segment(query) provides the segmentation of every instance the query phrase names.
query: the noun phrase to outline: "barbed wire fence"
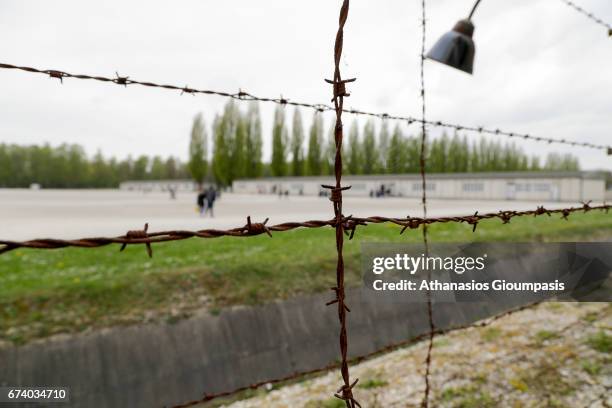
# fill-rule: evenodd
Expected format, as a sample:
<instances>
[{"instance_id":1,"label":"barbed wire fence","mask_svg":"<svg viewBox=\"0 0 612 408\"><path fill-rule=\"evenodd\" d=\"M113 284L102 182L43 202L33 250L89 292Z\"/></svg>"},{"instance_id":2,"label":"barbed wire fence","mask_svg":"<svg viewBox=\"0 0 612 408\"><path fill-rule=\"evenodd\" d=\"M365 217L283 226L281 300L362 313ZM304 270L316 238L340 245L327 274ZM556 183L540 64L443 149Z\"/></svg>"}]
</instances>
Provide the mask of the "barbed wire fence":
<instances>
[{"instance_id":1,"label":"barbed wire fence","mask_svg":"<svg viewBox=\"0 0 612 408\"><path fill-rule=\"evenodd\" d=\"M331 289L335 292L335 298L326 305L337 304L338 316L340 324L340 330L339 337L341 357L340 369L343 383L334 396L344 401L347 408L362 407L353 396L353 390L359 379L351 382L347 358L348 356L347 312L351 312L345 301L345 277L343 253L344 227L342 205L342 192L351 186L342 186L341 182L342 176L342 156L343 126L342 119L344 98L350 96L346 89L346 83L355 82L355 78L342 80L340 69L344 39L344 27L347 22L350 0L343 0L339 18L339 26L336 36L334 48L334 71L333 80L325 80L333 86L333 101L336 115L335 132L335 146L336 150L334 163L335 185L324 185L323 187L329 189L335 217L336 246L337 254L336 286Z\"/></svg>"},{"instance_id":2,"label":"barbed wire fence","mask_svg":"<svg viewBox=\"0 0 612 408\"><path fill-rule=\"evenodd\" d=\"M421 5L422 16L421 17L421 47L420 60L421 110L421 136L419 166L422 184L422 196L421 200L422 204L423 219L427 221L427 182L426 177L427 139L426 106L425 69L425 61L426 57L425 53L427 20L426 17L426 0L422 0ZM431 291L429 286L426 291L426 300L429 329L428 343L425 364L424 383L425 387L421 407L427 408L429 404L431 359L436 328L433 313L433 306L431 298ZM426 222L422 227L422 236L424 247L424 254L425 258L429 258L428 226ZM427 269L427 280L431 281L431 270Z\"/></svg>"},{"instance_id":3,"label":"barbed wire fence","mask_svg":"<svg viewBox=\"0 0 612 408\"><path fill-rule=\"evenodd\" d=\"M326 81L333 86L333 105L296 102L283 97L277 98L259 97L240 90L236 93L199 89L134 80L127 76L108 77L69 73L57 70L47 70L1 63L0 68L48 75L63 82L64 78L72 78L97 81L125 86L135 85L179 91L183 93L215 95L239 100L267 102L313 109L317 112L333 111L336 116L334 134L336 150L334 164L335 184L322 186L331 191L330 198L333 206L334 218L327 220L316 220L268 225L269 219L254 223L249 216L245 225L229 229L205 229L194 231L180 230L149 232L147 222L142 230L128 231L125 235L116 237L97 237L68 240L47 238L22 241L0 240L0 255L20 248L41 249L54 249L70 247L87 248L96 248L113 244L121 245L120 252L128 245L144 245L150 258L153 254L152 244L196 238L245 237L288 231L300 228L313 228L332 227L335 231L337 258L335 296L327 305L336 305L340 327L339 336L341 361L320 368L294 373L283 378L269 379L230 391L215 393L204 393L202 398L175 406L188 407L211 401L218 398L233 396L249 389L256 389L268 384L278 384L339 368L343 383L334 395L345 402L347 408L362 407L353 394L353 390L359 379L351 380L348 366L425 339L429 340L423 378L424 392L421 407L429 407L430 377L434 336L446 334L457 330L484 327L508 315L538 305L541 301L509 310L479 322L442 329L437 328L434 321L431 294L427 292L429 331L406 340L386 346L367 354L349 358L349 347L347 329L347 314L350 310L346 302L343 250L344 236L352 240L358 227L374 224L390 223L401 227L400 235L408 229L421 229L427 257L429 249L428 226L439 223L466 223L475 231L479 222L484 220L497 219L506 224L516 217L561 215L564 220L576 212L603 211L608 213L612 204L593 205L589 202L583 202L581 206L549 210L540 205L534 210L520 211L510 210L481 214L477 211L472 215L441 217L427 217L427 188L426 171L428 126L449 128L530 140L603 150L612 155L612 147L592 143L548 138L481 127L466 126L439 121L430 121L426 119L425 56L426 30L426 0L422 0L420 73L422 109L420 118L376 113L344 108L344 98L349 96L345 86L356 79L342 79L340 68L344 38L344 28L348 18L350 0L343 0L340 11L339 24L334 46L334 78ZM351 187L342 185L342 173L343 113L416 123L421 124L420 168L422 192L422 217L401 217L397 218L374 216L364 218L344 215L342 209L343 192ZM606 23L567 0L561 0L595 21L610 28Z\"/></svg>"},{"instance_id":4,"label":"barbed wire fence","mask_svg":"<svg viewBox=\"0 0 612 408\"><path fill-rule=\"evenodd\" d=\"M601 25L607 29L608 36L612 36L612 25L611 25L595 15L593 13L586 10L572 1L568 0L560 0L564 3L578 12L582 14L597 24Z\"/></svg>"},{"instance_id":5,"label":"barbed wire fence","mask_svg":"<svg viewBox=\"0 0 612 408\"><path fill-rule=\"evenodd\" d=\"M272 237L273 233L283 232L301 228L337 227L337 219L323 220L314 220L299 222L289 222L273 225L267 225L269 218L261 223L253 222L247 216L247 223L239 227L224 230L220 229L180 230L149 232L145 229L129 231L124 235L115 237L93 237L67 240L63 239L47 238L20 241L0 239L0 255L20 248L39 249L58 249L70 247L83 248L96 248L114 244L123 245L142 245L147 246L160 243L183 240L193 238L248 237L266 234ZM601 211L608 213L612 208L612 204L592 205L590 201L576 207L549 209L539 206L534 210L519 211L507 210L481 214L477 211L472 215L435 217L409 217L397 218L380 216L360 217L349 215L341 218L344 234L352 240L359 225L365 227L372 224L393 224L401 227L400 235L409 229L417 229L422 226L443 223L462 223L471 226L473 233L481 221L495 219L501 220L502 224L507 224L516 217L552 215L556 214L567 220L574 213L586 213L592 211ZM148 255L153 256L153 251Z\"/></svg>"},{"instance_id":6,"label":"barbed wire fence","mask_svg":"<svg viewBox=\"0 0 612 408\"><path fill-rule=\"evenodd\" d=\"M136 85L157 89L162 89L178 91L182 94L200 95L211 95L243 101L263 102L312 109L316 112L336 112L336 107L321 103L310 103L297 101L284 97L272 98L253 95L241 89L235 93L224 91L202 89L130 79L130 76L120 76L117 72L115 77L98 76L87 74L73 74L62 70L50 69L42 69L5 63L0 63L0 69L13 70L37 74L43 74L59 80L63 83L64 78L70 78L95 81L123 86ZM343 107L341 112L357 116L372 117L389 120L403 122L409 125L415 123L424 123L430 126L452 129L456 131L466 131L483 134L551 144L558 144L576 147L581 147L605 151L612 156L612 146L593 143L586 141L577 141L538 136L525 133L502 130L498 128L493 129L482 126L474 126L457 124L439 120L435 121L409 116L393 115Z\"/></svg>"}]
</instances>

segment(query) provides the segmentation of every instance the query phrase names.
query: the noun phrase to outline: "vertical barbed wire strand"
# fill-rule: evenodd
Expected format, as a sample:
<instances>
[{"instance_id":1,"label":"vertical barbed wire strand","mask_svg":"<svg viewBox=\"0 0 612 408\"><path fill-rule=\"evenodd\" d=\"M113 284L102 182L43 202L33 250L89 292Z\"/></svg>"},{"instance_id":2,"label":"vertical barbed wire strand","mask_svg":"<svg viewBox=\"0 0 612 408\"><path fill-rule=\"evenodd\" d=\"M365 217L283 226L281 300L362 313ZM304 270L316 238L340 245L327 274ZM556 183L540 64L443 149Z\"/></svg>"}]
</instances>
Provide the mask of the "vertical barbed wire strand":
<instances>
[{"instance_id":1,"label":"vertical barbed wire strand","mask_svg":"<svg viewBox=\"0 0 612 408\"><path fill-rule=\"evenodd\" d=\"M335 218L336 245L337 255L336 286L332 288L336 295L335 299L327 303L327 305L337 304L338 316L340 324L339 340L341 355L341 361L340 366L343 383L334 396L344 401L347 408L361 407L353 395L353 387L357 384L358 379L351 383L348 362L347 314L350 310L345 303L344 266L343 254L344 234L344 217L342 211L342 191L351 187L342 187L341 183L342 173L342 155L343 127L342 118L344 98L349 95L346 91L346 83L356 79L343 80L340 72L340 65L343 47L344 27L348 18L349 6L349 0L343 0L340 12L338 30L336 36L334 48L334 71L333 80L325 80L333 85L333 101L336 115L335 134L335 147L336 147L334 168L335 176L335 186L324 185L323 187L330 189Z\"/></svg>"},{"instance_id":2,"label":"vertical barbed wire strand","mask_svg":"<svg viewBox=\"0 0 612 408\"><path fill-rule=\"evenodd\" d=\"M426 102L425 75L425 60L426 28L426 0L422 0L421 5L422 12L421 27L422 27L421 38L420 72L421 90L421 105L422 109L421 126L420 172L422 181L422 198L423 218L427 220L427 197L426 166L427 144ZM428 321L430 330L428 339L429 341L425 363L425 372L424 376L425 388L421 407L427 408L429 403L431 358L435 331L435 327L433 317L433 308L431 298L431 293L429 287L426 294L427 304ZM428 225L423 223L422 228L422 232L425 260L429 256ZM428 268L427 273L428 282L431 278L431 272Z\"/></svg>"}]
</instances>

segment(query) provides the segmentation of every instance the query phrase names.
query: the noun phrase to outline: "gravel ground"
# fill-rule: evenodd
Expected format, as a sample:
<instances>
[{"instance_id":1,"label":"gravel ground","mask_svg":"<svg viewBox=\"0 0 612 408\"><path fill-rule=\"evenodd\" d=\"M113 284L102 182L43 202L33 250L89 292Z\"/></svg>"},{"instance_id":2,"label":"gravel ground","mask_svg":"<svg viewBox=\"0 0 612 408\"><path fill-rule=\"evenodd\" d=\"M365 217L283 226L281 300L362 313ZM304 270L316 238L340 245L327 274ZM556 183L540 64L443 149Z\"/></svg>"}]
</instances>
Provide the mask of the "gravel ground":
<instances>
[{"instance_id":1,"label":"gravel ground","mask_svg":"<svg viewBox=\"0 0 612 408\"><path fill-rule=\"evenodd\" d=\"M479 408L496 407L590 407L595 408L612 407L612 305L608 303L546 303L537 307L500 319L488 327L464 330L436 338L433 353L431 407ZM354 394L363 407L420 407L424 387L423 378L426 341L411 347L387 354L351 368L351 377L361 379ZM330 396L341 383L338 373L334 372L304 382L268 391L260 391L256 397L226 405L232 408L276 407L333 408L345 407L343 402Z\"/></svg>"},{"instance_id":2,"label":"gravel ground","mask_svg":"<svg viewBox=\"0 0 612 408\"><path fill-rule=\"evenodd\" d=\"M175 229L228 228L244 225L248 214L255 220L262 220L270 216L270 224L313 219L330 219L333 214L329 200L323 197L293 196L281 199L273 195L244 195L224 193L215 205L215 218L201 217L195 211L196 193L178 193L176 200L170 200L168 193L153 192L148 193L113 190L46 190L0 189L0 212L3 216L0 237L21 240L45 237L72 238L86 236L123 235L127 230L140 229L145 222L149 222L151 231ZM481 213L510 209L519 210L534 210L538 204L548 208L559 208L581 204L577 203L555 203L518 201L468 200L440 200L430 199L428 206L429 216L462 215L473 214L476 209ZM348 197L344 204L345 213L360 216L380 215L385 216L419 216L423 213L419 198L389 198L381 199L361 197Z\"/></svg>"}]
</instances>

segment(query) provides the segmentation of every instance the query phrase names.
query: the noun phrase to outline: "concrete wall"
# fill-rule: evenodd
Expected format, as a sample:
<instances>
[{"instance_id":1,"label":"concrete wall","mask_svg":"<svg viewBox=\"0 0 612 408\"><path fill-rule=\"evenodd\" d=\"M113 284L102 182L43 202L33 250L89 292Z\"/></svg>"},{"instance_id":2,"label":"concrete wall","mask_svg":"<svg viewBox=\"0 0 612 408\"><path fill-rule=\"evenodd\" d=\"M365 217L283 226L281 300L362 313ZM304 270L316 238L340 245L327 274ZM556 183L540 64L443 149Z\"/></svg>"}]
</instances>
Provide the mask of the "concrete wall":
<instances>
[{"instance_id":1,"label":"concrete wall","mask_svg":"<svg viewBox=\"0 0 612 408\"><path fill-rule=\"evenodd\" d=\"M338 360L338 325L336 308L324 306L331 296L327 293L254 308L238 308L222 312L219 316L201 315L170 325L164 324L112 329L90 334L0 349L0 385L42 385L70 386L72 402L61 406L82 407L161 407L200 398L203 392L225 391L266 379L288 375L294 372L321 367ZM427 313L425 304L387 304L375 301L371 291L354 290L348 292L348 301L352 311L349 316L350 355L359 355L428 331ZM458 324L494 313L490 308L467 304L435 307L435 318L439 327Z\"/></svg>"}]
</instances>

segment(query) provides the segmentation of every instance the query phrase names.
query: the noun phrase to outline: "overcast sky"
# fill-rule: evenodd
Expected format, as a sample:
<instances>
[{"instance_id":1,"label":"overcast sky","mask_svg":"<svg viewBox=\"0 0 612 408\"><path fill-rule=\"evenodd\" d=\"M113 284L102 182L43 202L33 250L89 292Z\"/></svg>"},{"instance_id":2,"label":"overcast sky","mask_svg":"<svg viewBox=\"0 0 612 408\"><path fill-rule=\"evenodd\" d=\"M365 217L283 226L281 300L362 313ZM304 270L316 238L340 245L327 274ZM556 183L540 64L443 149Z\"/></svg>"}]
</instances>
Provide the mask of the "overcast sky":
<instances>
[{"instance_id":1,"label":"overcast sky","mask_svg":"<svg viewBox=\"0 0 612 408\"><path fill-rule=\"evenodd\" d=\"M289 1L285 0L165 1L56 1L4 0L0 1L0 62L113 77L115 70L134 79L235 92L240 88L256 95L287 98L314 103L330 103L331 89L322 79L331 76L333 65L332 52L340 0ZM602 28L558 0L484 0L474 18L477 50L474 77L430 61L426 62L427 118L556 138L612 145L612 40ZM97 82L65 79L63 84L44 76L0 69L0 142L27 144L49 142L54 145L66 142L83 144L90 155L100 148L104 154L122 157L142 154L186 157L191 119L201 111L209 124L227 101L217 96L182 96L177 92L132 86L127 88ZM345 33L345 48L342 69L344 77L356 76L358 81L350 86L351 97L346 100L348 107L401 115L419 115L420 0L352 1ZM458 19L467 15L473 0L429 0L428 5L427 48ZM612 159L602 151L529 142L521 144L528 153L545 155L548 151L571 152L579 156L583 167L612 170ZM612 22L611 0L574 0L608 22ZM262 105L266 160L270 151L270 124L274 105ZM307 125L313 112L302 111ZM332 116L327 113L325 129L330 127Z\"/></svg>"}]
</instances>

